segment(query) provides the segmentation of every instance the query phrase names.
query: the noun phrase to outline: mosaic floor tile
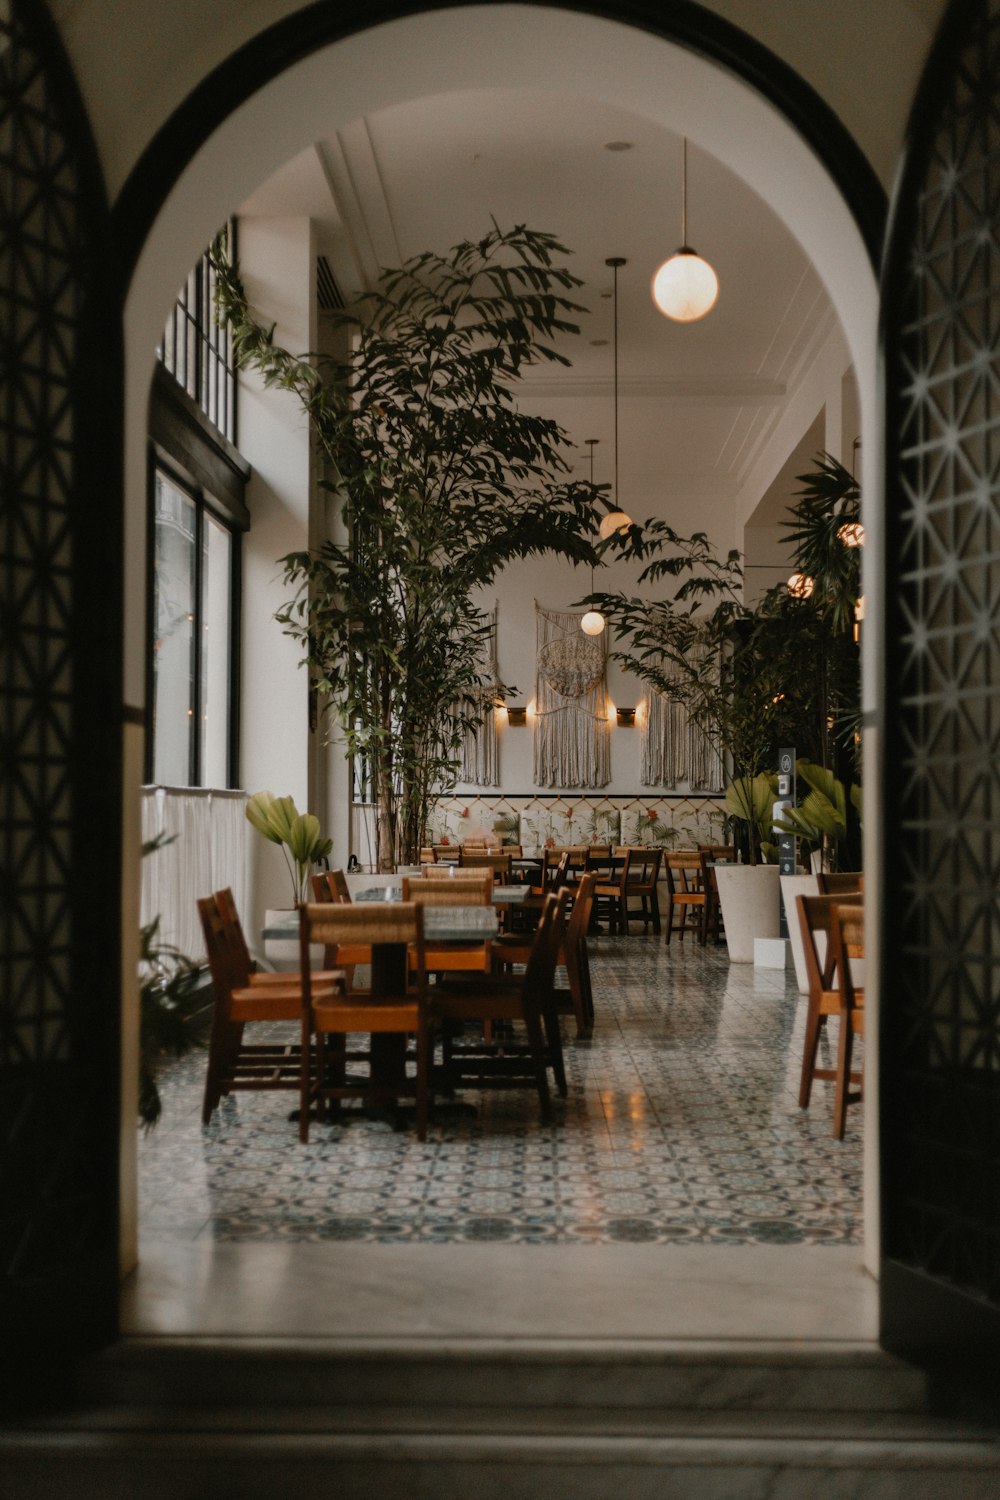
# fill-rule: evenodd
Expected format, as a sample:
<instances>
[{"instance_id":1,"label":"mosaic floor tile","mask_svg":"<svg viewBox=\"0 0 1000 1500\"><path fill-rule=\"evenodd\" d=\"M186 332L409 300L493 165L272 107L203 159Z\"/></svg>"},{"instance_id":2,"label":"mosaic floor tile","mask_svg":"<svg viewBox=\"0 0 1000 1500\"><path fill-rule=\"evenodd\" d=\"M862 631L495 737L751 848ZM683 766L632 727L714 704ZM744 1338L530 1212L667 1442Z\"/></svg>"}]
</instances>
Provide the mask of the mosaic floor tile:
<instances>
[{"instance_id":1,"label":"mosaic floor tile","mask_svg":"<svg viewBox=\"0 0 1000 1500\"><path fill-rule=\"evenodd\" d=\"M796 1099L806 1006L790 975L729 966L724 950L635 936L593 941L592 966L597 1025L591 1042L565 1041L569 1098L558 1103L556 1124L542 1126L533 1090L469 1094L470 1112L442 1114L423 1146L409 1132L355 1116L312 1129L308 1147L299 1144L289 1094L236 1095L225 1100L207 1128L200 1125L204 1053L165 1067L161 1082L165 1113L156 1129L140 1136L140 1213L143 1230L184 1240L586 1243L858 1244L861 1236L861 1111L852 1108L842 1144L831 1138L832 1087L817 1083L810 1111L800 1111Z\"/></svg>"}]
</instances>

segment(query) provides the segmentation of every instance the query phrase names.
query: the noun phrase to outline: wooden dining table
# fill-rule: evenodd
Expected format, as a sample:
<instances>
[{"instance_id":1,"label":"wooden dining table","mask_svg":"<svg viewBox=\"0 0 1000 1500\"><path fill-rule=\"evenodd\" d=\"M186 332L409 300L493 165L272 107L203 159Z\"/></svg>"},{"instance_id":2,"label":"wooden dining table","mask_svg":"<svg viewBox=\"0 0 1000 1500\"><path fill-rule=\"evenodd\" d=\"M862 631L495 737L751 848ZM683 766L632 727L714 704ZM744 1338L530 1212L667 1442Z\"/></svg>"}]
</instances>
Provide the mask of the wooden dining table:
<instances>
[{"instance_id":1,"label":"wooden dining table","mask_svg":"<svg viewBox=\"0 0 1000 1500\"><path fill-rule=\"evenodd\" d=\"M522 901L530 887L495 886L493 905L423 906L425 939L432 944L484 942L497 935L499 924L496 906ZM397 1033L371 1033L369 1047L370 1076L387 1090L403 1093L406 1079L406 1038ZM406 968L406 945L387 944L373 946L370 985L371 997L377 1001L379 994L397 994L404 985ZM265 940L288 940L298 934L298 913L285 913L281 921L266 925L261 934ZM388 901L394 904L401 901L401 886L367 888L355 893L354 902ZM399 1104L391 1113L391 1123L398 1127L401 1108Z\"/></svg>"}]
</instances>

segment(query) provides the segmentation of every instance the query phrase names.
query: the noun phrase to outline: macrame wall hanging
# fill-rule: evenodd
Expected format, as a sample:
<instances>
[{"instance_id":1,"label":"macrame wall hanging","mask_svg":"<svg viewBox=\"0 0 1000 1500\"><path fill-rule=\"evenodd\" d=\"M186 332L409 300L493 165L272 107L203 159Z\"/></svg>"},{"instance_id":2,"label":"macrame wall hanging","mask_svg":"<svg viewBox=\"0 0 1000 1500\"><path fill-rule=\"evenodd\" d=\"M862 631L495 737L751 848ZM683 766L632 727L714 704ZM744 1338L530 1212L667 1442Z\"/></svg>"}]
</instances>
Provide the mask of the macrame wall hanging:
<instances>
[{"instance_id":1,"label":"macrame wall hanging","mask_svg":"<svg viewBox=\"0 0 1000 1500\"><path fill-rule=\"evenodd\" d=\"M495 787L499 785L499 750L495 708L500 681L497 645L498 629L498 605L494 605L490 630L482 638L480 654L482 674L485 680L479 692L480 704L479 722L475 731L471 728L466 729L463 741L459 781L468 785Z\"/></svg>"},{"instance_id":2,"label":"macrame wall hanging","mask_svg":"<svg viewBox=\"0 0 1000 1500\"><path fill-rule=\"evenodd\" d=\"M718 750L703 729L689 720L685 705L678 699L649 688L642 703L640 747L640 785L675 789L680 785L694 791L718 792L724 788L723 764Z\"/></svg>"},{"instance_id":3,"label":"macrame wall hanging","mask_svg":"<svg viewBox=\"0 0 1000 1500\"><path fill-rule=\"evenodd\" d=\"M606 787L610 780L610 728L606 695L607 632L595 637L585 635L580 628L581 614L544 609L536 602L536 662L535 721L533 740L534 783L538 786L568 788Z\"/></svg>"}]
</instances>

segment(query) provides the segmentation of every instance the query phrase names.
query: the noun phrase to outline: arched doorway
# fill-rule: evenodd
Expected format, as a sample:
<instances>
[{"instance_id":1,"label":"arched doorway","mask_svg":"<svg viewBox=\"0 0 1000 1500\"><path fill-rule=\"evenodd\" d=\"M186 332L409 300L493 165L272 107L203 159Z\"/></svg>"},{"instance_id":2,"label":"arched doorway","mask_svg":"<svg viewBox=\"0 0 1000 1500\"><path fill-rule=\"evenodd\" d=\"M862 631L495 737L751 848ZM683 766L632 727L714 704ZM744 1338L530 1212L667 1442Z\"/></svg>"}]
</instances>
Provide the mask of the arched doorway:
<instances>
[{"instance_id":1,"label":"arched doorway","mask_svg":"<svg viewBox=\"0 0 1000 1500\"><path fill-rule=\"evenodd\" d=\"M787 121L768 107L749 87L666 39L651 45L648 36L614 22L538 7L519 12L516 30L508 7L476 7L417 16L345 38L306 56L266 83L207 139L178 178L141 250L127 303L127 522L131 578L142 580L141 544L144 533L146 410L150 354L176 285L221 218L265 176L330 125L331 117L346 122L373 109L431 91L474 87L508 77L520 86L552 87L554 67L562 89L618 99L626 86L631 109L669 126L680 126L725 159L769 201L809 251L829 289L851 345L860 386L863 419L870 427L875 405L876 283L863 233L828 172ZM865 449L866 494L874 494L875 454ZM125 668L129 682L137 683L142 659L132 650ZM131 618L142 619L143 603L138 586L130 599ZM869 1092L869 1136L874 1147L874 1091ZM606 83L598 85L609 55L617 62ZM877 524L872 524L872 552L878 545ZM869 1242L875 1244L874 1219L869 1217Z\"/></svg>"}]
</instances>

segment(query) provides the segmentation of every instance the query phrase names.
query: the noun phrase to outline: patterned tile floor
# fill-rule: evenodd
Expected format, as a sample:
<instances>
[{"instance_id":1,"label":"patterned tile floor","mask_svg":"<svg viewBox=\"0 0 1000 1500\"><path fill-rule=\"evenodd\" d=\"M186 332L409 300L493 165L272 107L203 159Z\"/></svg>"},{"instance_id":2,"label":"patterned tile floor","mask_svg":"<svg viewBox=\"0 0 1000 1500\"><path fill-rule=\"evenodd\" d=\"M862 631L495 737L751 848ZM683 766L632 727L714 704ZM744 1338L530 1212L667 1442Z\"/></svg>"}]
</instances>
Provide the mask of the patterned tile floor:
<instances>
[{"instance_id":1,"label":"patterned tile floor","mask_svg":"<svg viewBox=\"0 0 1000 1500\"><path fill-rule=\"evenodd\" d=\"M810 1111L800 1111L795 1097L806 1006L789 973L728 964L725 950L632 935L629 939L596 938L591 945L597 1026L591 1043L566 1042L569 1094L551 1127L540 1126L533 1090L474 1095L476 1116L453 1116L432 1125L427 1143L368 1120L312 1130L308 1147L299 1145L287 1093L229 1096L206 1129L200 1125L203 1053L164 1068L162 1122L140 1141L140 1222L143 1235L192 1241L296 1241L596 1243L847 1245L861 1243L861 1111L850 1109L844 1143L831 1139L832 1085L816 1084Z\"/></svg>"}]
</instances>

